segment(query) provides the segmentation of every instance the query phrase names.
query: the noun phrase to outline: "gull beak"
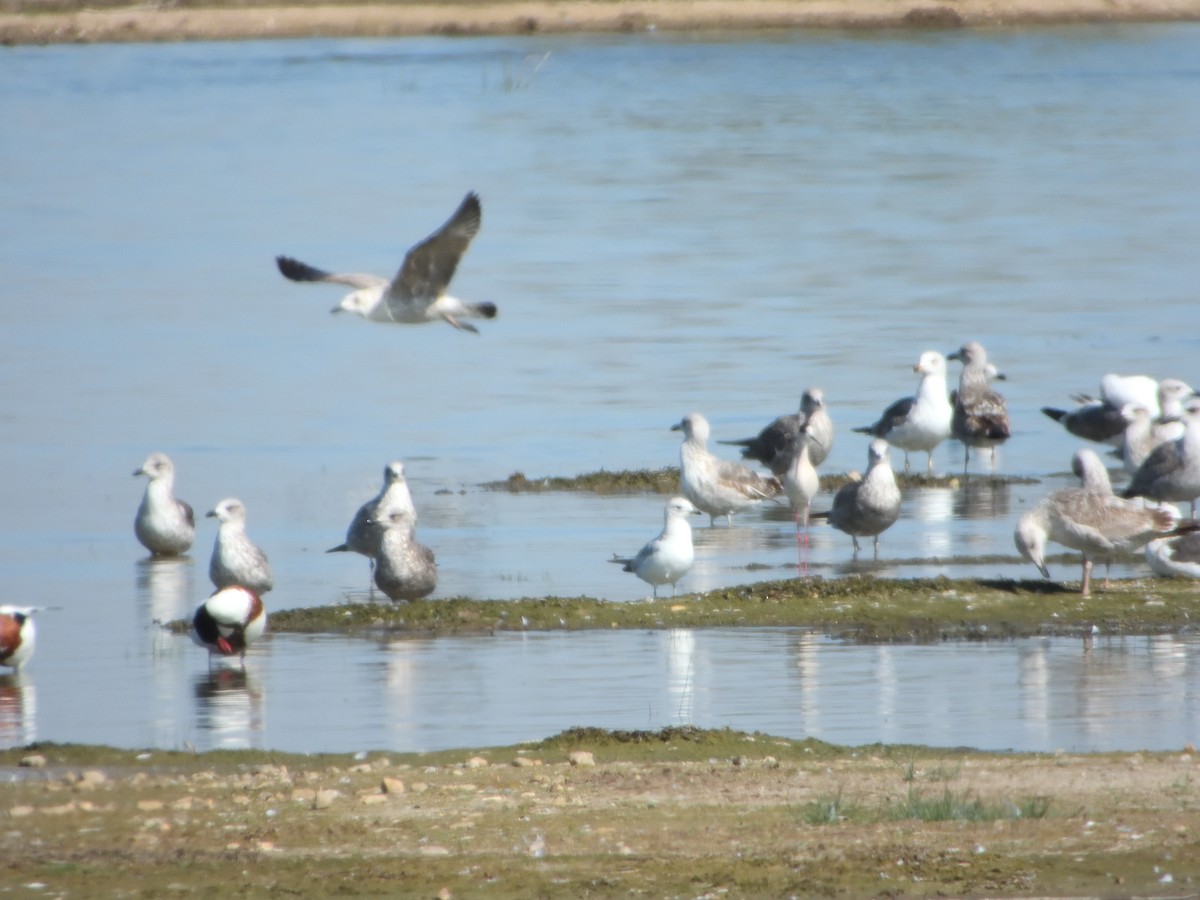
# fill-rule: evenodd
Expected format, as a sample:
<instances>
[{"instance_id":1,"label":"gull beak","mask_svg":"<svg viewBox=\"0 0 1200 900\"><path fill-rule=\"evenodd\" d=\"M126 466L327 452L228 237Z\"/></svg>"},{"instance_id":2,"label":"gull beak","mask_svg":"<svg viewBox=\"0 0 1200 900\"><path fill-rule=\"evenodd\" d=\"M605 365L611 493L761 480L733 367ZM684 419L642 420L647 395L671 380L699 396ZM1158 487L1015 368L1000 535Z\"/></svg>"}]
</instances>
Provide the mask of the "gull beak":
<instances>
[{"instance_id":1,"label":"gull beak","mask_svg":"<svg viewBox=\"0 0 1200 900\"><path fill-rule=\"evenodd\" d=\"M683 423L679 422L671 426L670 429L672 431L681 431L683 428Z\"/></svg>"},{"instance_id":2,"label":"gull beak","mask_svg":"<svg viewBox=\"0 0 1200 900\"><path fill-rule=\"evenodd\" d=\"M337 306L331 310L331 314L336 314L340 313L344 311L341 306Z\"/></svg>"}]
</instances>

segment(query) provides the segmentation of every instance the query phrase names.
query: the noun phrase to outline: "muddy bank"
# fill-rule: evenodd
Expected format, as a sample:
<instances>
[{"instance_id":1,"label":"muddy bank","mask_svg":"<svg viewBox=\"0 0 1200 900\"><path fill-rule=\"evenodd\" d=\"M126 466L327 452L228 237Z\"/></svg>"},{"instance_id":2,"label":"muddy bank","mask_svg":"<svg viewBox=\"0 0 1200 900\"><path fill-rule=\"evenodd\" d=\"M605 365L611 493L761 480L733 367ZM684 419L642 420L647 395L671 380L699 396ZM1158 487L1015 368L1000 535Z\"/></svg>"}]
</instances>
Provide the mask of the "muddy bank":
<instances>
[{"instance_id":1,"label":"muddy bank","mask_svg":"<svg viewBox=\"0 0 1200 900\"><path fill-rule=\"evenodd\" d=\"M1170 753L1018 755L880 745L850 748L736 732L676 728L657 732L616 733L580 728L528 745L411 756L378 752L312 757L256 751L190 753L50 745L0 752L0 883L48 896L137 896L298 896L321 895L454 897L609 896L1194 896L1200 881L1200 766L1191 747Z\"/></svg>"},{"instance_id":2,"label":"muddy bank","mask_svg":"<svg viewBox=\"0 0 1200 900\"><path fill-rule=\"evenodd\" d=\"M1001 25L1199 20L1200 0L638 0L486 3L482 2L264 5L253 3L197 5L174 3L160 6L91 4L82 9L72 0L10 0L0 6L0 44L307 38L314 37L516 34L579 32L615 33L654 30L682 31L805 28L987 27Z\"/></svg>"}]
</instances>

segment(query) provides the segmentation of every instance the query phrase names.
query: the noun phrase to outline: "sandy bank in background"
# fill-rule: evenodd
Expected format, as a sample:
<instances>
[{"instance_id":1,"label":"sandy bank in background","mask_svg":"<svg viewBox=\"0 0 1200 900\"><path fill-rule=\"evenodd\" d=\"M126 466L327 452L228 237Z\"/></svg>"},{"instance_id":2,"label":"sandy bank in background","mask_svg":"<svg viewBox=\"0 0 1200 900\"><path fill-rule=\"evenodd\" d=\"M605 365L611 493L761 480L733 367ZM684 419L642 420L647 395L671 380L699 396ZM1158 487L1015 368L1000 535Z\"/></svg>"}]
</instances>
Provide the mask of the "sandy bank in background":
<instances>
[{"instance_id":1,"label":"sandy bank in background","mask_svg":"<svg viewBox=\"0 0 1200 900\"><path fill-rule=\"evenodd\" d=\"M537 2L343 5L168 7L137 6L70 10L52 0L14 0L0 14L0 44L297 38L323 36L370 36L512 34L579 32L628 32L655 29L675 31L792 28L957 27L1095 22L1200 20L1200 0L638 0Z\"/></svg>"}]
</instances>

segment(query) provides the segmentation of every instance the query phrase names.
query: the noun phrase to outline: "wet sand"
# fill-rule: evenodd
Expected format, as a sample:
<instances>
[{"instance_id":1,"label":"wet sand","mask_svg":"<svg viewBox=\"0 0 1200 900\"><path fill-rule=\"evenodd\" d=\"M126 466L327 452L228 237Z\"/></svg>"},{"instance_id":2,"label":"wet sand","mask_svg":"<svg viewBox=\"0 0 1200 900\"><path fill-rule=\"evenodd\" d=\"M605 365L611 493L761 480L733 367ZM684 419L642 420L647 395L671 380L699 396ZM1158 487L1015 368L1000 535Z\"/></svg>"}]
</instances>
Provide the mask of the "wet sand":
<instances>
[{"instance_id":1,"label":"wet sand","mask_svg":"<svg viewBox=\"0 0 1200 900\"><path fill-rule=\"evenodd\" d=\"M10 0L0 13L0 44L251 39L366 36L521 34L531 33L737 30L800 28L984 27L1094 22L1200 21L1200 0L802 0L641 0L483 3L467 2L398 4L254 5L189 7L141 5L77 8L61 0Z\"/></svg>"}]
</instances>

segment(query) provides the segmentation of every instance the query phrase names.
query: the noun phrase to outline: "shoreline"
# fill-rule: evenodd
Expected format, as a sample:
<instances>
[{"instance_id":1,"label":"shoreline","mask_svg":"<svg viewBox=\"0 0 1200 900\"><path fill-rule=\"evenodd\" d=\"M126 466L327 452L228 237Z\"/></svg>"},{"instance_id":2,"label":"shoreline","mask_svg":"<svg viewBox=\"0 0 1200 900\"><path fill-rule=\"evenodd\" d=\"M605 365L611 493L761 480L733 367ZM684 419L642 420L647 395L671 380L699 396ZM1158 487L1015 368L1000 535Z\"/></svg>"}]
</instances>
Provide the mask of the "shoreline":
<instances>
[{"instance_id":1,"label":"shoreline","mask_svg":"<svg viewBox=\"0 0 1200 900\"><path fill-rule=\"evenodd\" d=\"M740 31L799 29L969 28L1096 23L1136 23L1200 21L1200 0L693 0L583 0L438 3L204 7L130 5L107 8L70 9L46 0L15 0L0 11L0 44L11 46L71 43L109 43L345 37L462 36L530 34Z\"/></svg>"}]
</instances>

